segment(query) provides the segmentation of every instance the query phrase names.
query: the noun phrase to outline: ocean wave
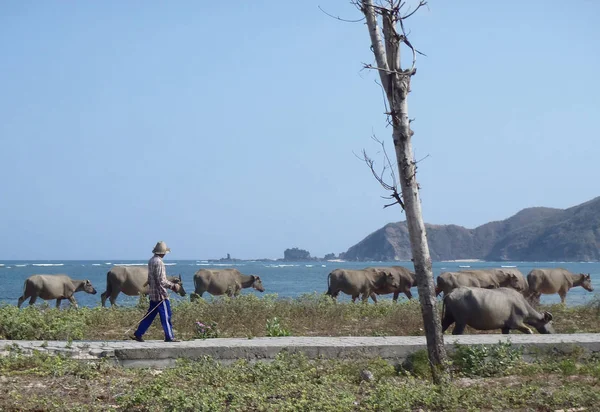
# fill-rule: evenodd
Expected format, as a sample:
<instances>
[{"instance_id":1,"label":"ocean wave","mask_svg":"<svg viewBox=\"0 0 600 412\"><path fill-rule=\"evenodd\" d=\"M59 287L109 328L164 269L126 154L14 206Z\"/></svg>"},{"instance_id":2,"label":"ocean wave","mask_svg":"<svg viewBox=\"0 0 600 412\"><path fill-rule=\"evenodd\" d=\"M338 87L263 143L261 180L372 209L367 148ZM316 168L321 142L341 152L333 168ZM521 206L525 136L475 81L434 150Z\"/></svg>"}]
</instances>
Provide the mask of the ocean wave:
<instances>
[{"instance_id":1,"label":"ocean wave","mask_svg":"<svg viewBox=\"0 0 600 412\"><path fill-rule=\"evenodd\" d=\"M4 267L4 264L0 264L0 267Z\"/></svg>"},{"instance_id":2,"label":"ocean wave","mask_svg":"<svg viewBox=\"0 0 600 412\"><path fill-rule=\"evenodd\" d=\"M103 266L100 264L92 264L92 266Z\"/></svg>"},{"instance_id":3,"label":"ocean wave","mask_svg":"<svg viewBox=\"0 0 600 412\"><path fill-rule=\"evenodd\" d=\"M13 266L17 267L25 267L28 265L26 264L17 264ZM1 264L0 266L2 266Z\"/></svg>"},{"instance_id":4,"label":"ocean wave","mask_svg":"<svg viewBox=\"0 0 600 412\"><path fill-rule=\"evenodd\" d=\"M305 267L310 268L310 267L314 267L314 265L305 265Z\"/></svg>"},{"instance_id":5,"label":"ocean wave","mask_svg":"<svg viewBox=\"0 0 600 412\"><path fill-rule=\"evenodd\" d=\"M112 263L110 262L105 262L106 265L112 265Z\"/></svg>"},{"instance_id":6,"label":"ocean wave","mask_svg":"<svg viewBox=\"0 0 600 412\"><path fill-rule=\"evenodd\" d=\"M322 264L321 267L328 267L324 264Z\"/></svg>"},{"instance_id":7,"label":"ocean wave","mask_svg":"<svg viewBox=\"0 0 600 412\"><path fill-rule=\"evenodd\" d=\"M177 263L164 263L165 266L172 266L177 265Z\"/></svg>"},{"instance_id":8,"label":"ocean wave","mask_svg":"<svg viewBox=\"0 0 600 412\"><path fill-rule=\"evenodd\" d=\"M62 263L55 264L45 263L39 263L37 264L32 264L32 266L41 267L49 267L60 266L64 266L64 264Z\"/></svg>"},{"instance_id":9,"label":"ocean wave","mask_svg":"<svg viewBox=\"0 0 600 412\"><path fill-rule=\"evenodd\" d=\"M518 266L514 265L503 265L500 267L505 268L515 268Z\"/></svg>"},{"instance_id":10,"label":"ocean wave","mask_svg":"<svg viewBox=\"0 0 600 412\"><path fill-rule=\"evenodd\" d=\"M115 266L143 266L148 265L145 263L116 263Z\"/></svg>"}]
</instances>

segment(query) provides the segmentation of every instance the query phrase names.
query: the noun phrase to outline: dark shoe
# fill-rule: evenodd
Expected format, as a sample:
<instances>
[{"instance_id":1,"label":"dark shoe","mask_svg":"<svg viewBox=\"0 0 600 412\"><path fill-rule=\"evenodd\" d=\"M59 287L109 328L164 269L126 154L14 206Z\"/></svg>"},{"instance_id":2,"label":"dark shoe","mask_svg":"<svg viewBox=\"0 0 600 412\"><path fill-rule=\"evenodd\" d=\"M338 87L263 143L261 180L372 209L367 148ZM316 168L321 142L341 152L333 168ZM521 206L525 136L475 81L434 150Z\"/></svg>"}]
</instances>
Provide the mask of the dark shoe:
<instances>
[{"instance_id":1,"label":"dark shoe","mask_svg":"<svg viewBox=\"0 0 600 412\"><path fill-rule=\"evenodd\" d=\"M143 338L138 336L134 334L135 335L130 335L130 339L140 342L144 342L144 339Z\"/></svg>"},{"instance_id":2,"label":"dark shoe","mask_svg":"<svg viewBox=\"0 0 600 412\"><path fill-rule=\"evenodd\" d=\"M177 339L174 339L170 340L165 340L165 342L181 342L181 340Z\"/></svg>"}]
</instances>

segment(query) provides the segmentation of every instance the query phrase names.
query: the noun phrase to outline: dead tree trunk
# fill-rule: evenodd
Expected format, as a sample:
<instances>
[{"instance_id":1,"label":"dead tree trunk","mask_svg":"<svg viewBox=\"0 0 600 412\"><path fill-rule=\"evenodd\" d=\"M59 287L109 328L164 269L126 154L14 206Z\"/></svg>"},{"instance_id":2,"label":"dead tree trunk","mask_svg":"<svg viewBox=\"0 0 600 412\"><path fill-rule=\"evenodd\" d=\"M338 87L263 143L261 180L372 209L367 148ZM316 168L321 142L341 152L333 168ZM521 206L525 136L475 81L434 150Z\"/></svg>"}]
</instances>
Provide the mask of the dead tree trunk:
<instances>
[{"instance_id":1,"label":"dead tree trunk","mask_svg":"<svg viewBox=\"0 0 600 412\"><path fill-rule=\"evenodd\" d=\"M402 198L395 192L393 196L404 209L406 216L427 343L429 358L435 383L440 383L446 378L445 367L446 355L439 315L436 305L436 297L433 279L432 265L428 247L426 231L422 216L418 184L416 178L416 163L414 159L411 142L412 132L408 115L407 97L410 90L411 77L416 73L415 64L417 52L408 40L404 28L403 21L425 4L424 0L411 12L401 16L401 9L406 6L402 0L387 0L385 5L374 5L372 0L363 0L355 2L365 16L377 65L365 65L366 68L378 70L389 104L389 114L393 128L393 139L397 161ZM404 71L401 67L400 50L401 44L405 44L412 51L412 66ZM383 31L383 43L381 37L379 22L381 16Z\"/></svg>"}]
</instances>

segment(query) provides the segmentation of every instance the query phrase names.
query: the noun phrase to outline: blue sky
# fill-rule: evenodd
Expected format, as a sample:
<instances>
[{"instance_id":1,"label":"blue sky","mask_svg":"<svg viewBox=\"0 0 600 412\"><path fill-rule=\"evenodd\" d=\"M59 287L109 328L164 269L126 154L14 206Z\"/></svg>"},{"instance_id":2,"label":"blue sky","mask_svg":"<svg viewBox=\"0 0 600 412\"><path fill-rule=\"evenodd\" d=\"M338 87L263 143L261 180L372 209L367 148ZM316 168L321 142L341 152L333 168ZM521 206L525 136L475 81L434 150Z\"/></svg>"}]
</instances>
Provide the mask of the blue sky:
<instances>
[{"instance_id":1,"label":"blue sky","mask_svg":"<svg viewBox=\"0 0 600 412\"><path fill-rule=\"evenodd\" d=\"M196 2L129 1L75 2L13 0L0 4L0 172L4 178L0 193L0 259L137 259L147 257L155 242L163 239L173 248L172 259L217 258L229 253L236 258L282 257L285 248L298 246L317 256L342 252L384 224L405 219L398 208L382 209L384 192L354 154L365 148L379 161L377 145L369 139L373 132L392 149L391 130L386 128L381 91L375 83L376 73L361 70L362 62L373 62L367 30L363 23L343 23L328 17L317 8L352 20L361 16L346 0ZM419 58L409 103L416 157L430 156L419 165L419 178L425 222L471 227L505 218L528 206L568 207L598 196L599 157L600 57L598 50L600 3L594 0L477 2L433 0L408 22L411 42L428 56Z\"/></svg>"}]
</instances>

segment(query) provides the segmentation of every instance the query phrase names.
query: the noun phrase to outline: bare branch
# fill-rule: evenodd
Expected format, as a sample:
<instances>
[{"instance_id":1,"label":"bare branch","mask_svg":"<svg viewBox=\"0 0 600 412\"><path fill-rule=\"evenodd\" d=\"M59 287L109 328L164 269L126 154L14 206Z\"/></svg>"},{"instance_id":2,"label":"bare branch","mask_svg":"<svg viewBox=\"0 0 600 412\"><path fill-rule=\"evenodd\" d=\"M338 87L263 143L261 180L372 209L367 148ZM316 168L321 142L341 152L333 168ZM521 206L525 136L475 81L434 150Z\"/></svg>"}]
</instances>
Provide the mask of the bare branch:
<instances>
[{"instance_id":1,"label":"bare branch","mask_svg":"<svg viewBox=\"0 0 600 412\"><path fill-rule=\"evenodd\" d=\"M430 155L429 153L428 155L427 155L419 160L414 163L417 164L421 162L431 156Z\"/></svg>"},{"instance_id":2,"label":"bare branch","mask_svg":"<svg viewBox=\"0 0 600 412\"><path fill-rule=\"evenodd\" d=\"M402 19L402 20L410 17L414 14L422 7L427 5L427 1L421 0L420 2L413 11L410 12L406 15L400 18Z\"/></svg>"},{"instance_id":3,"label":"bare branch","mask_svg":"<svg viewBox=\"0 0 600 412\"><path fill-rule=\"evenodd\" d=\"M339 16L335 16L327 12L319 5L318 8L325 14L330 17L340 21L352 23L355 23L363 21L365 19L364 17L360 19L356 20L351 20L340 18Z\"/></svg>"},{"instance_id":4,"label":"bare branch","mask_svg":"<svg viewBox=\"0 0 600 412\"><path fill-rule=\"evenodd\" d=\"M401 195L398 191L398 186L397 181L391 161L388 155L383 142L378 139L374 134L371 138L382 146L382 150L384 155L384 164L381 173L376 173L374 160L369 157L365 149L362 152L362 158L355 154L355 156L365 162L368 167L375 178L384 189L391 192L389 197L382 197L386 199L394 199L395 202L383 206L385 208L397 204L399 204L404 211L404 204L402 200ZM391 184L385 181L385 173L389 170L392 182Z\"/></svg>"}]
</instances>

